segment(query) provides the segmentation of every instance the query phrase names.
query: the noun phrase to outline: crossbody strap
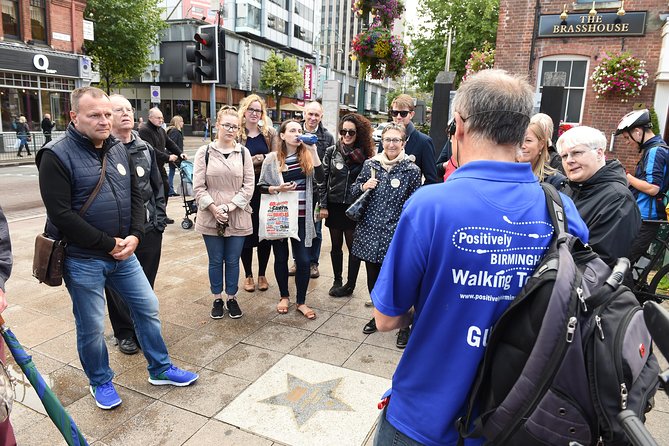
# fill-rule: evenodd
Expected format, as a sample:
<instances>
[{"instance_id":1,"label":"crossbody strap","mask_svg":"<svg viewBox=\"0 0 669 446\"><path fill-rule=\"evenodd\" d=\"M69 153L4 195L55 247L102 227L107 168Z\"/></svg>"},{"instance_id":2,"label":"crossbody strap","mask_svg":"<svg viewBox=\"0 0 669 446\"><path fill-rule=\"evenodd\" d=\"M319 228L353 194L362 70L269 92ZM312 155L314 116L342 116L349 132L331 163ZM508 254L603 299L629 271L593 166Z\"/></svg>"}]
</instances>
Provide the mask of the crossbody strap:
<instances>
[{"instance_id":1,"label":"crossbody strap","mask_svg":"<svg viewBox=\"0 0 669 446\"><path fill-rule=\"evenodd\" d=\"M104 181L107 161L106 153L103 157L102 163L101 174L99 179L93 191L84 204L80 210L79 213L80 216L83 216L92 203L95 198L99 192L101 188Z\"/></svg>"},{"instance_id":2,"label":"crossbody strap","mask_svg":"<svg viewBox=\"0 0 669 446\"><path fill-rule=\"evenodd\" d=\"M568 233L568 226L564 211L563 203L558 191L555 187L548 183L542 182L541 185L544 192L549 213L556 235L559 237L564 234Z\"/></svg>"}]
</instances>

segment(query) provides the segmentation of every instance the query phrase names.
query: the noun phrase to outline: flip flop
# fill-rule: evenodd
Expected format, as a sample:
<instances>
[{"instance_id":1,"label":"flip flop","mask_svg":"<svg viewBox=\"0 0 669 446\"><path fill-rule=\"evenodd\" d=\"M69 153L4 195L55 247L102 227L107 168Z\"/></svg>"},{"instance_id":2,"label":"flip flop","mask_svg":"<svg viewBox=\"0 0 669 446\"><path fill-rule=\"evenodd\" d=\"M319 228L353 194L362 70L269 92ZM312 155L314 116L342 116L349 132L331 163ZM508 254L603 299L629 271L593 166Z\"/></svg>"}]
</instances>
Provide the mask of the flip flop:
<instances>
[{"instance_id":1,"label":"flip flop","mask_svg":"<svg viewBox=\"0 0 669 446\"><path fill-rule=\"evenodd\" d=\"M279 303L277 306L277 312L280 314L287 314L289 305L289 298L285 297L280 299ZM283 304L284 300L286 302L284 306Z\"/></svg>"},{"instance_id":2,"label":"flip flop","mask_svg":"<svg viewBox=\"0 0 669 446\"><path fill-rule=\"evenodd\" d=\"M300 313L310 320L314 320L317 317L315 312L304 304L303 304L296 307L296 311ZM306 308L305 312L304 310L303 312L302 308Z\"/></svg>"}]
</instances>

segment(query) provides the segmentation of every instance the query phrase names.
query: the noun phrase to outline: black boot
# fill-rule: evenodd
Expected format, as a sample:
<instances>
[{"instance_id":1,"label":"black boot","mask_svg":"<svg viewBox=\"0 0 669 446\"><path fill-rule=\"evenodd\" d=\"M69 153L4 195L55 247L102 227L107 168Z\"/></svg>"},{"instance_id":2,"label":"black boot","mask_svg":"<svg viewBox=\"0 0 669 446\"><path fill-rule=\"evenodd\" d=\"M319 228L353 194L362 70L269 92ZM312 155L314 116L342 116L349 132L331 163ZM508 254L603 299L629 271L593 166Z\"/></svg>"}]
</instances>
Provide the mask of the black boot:
<instances>
[{"instance_id":1,"label":"black boot","mask_svg":"<svg viewBox=\"0 0 669 446\"><path fill-rule=\"evenodd\" d=\"M333 292L342 286L343 257L343 254L340 250L340 252L331 252L331 259L334 277L333 285L329 291L329 295L334 296Z\"/></svg>"},{"instance_id":2,"label":"black boot","mask_svg":"<svg viewBox=\"0 0 669 446\"><path fill-rule=\"evenodd\" d=\"M356 257L349 253L348 266L347 283L339 288L330 290L330 295L336 297L343 297L350 296L353 292L355 288L356 284L361 261Z\"/></svg>"}]
</instances>

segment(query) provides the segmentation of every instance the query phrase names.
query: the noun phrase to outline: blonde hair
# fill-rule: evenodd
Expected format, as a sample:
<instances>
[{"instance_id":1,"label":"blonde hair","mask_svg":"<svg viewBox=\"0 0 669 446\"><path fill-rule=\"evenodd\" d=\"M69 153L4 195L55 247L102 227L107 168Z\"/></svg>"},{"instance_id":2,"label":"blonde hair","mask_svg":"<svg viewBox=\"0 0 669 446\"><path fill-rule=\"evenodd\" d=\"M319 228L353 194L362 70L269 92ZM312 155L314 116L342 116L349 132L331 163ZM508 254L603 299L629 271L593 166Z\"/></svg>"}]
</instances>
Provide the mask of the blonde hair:
<instances>
[{"instance_id":1,"label":"blonde hair","mask_svg":"<svg viewBox=\"0 0 669 446\"><path fill-rule=\"evenodd\" d=\"M257 94L251 94L243 99L240 103L238 113L241 125L240 126L239 136L244 141L247 137L246 122L245 113L253 102L257 102L261 105L262 115L259 122L260 130L264 137L268 137L270 134L270 128L273 128L272 122L268 116L266 104L264 100Z\"/></svg>"},{"instance_id":2,"label":"blonde hair","mask_svg":"<svg viewBox=\"0 0 669 446\"><path fill-rule=\"evenodd\" d=\"M537 113L530 118L530 123L537 123L542 126L545 135L550 146L552 139L554 128L554 124L552 119L549 115L542 113Z\"/></svg>"},{"instance_id":3,"label":"blonde hair","mask_svg":"<svg viewBox=\"0 0 669 446\"><path fill-rule=\"evenodd\" d=\"M180 122L183 127L184 122L183 118L179 115L176 115L172 117L172 118L167 129L168 131L172 129L176 129L177 127L177 123L179 123Z\"/></svg>"},{"instance_id":4,"label":"blonde hair","mask_svg":"<svg viewBox=\"0 0 669 446\"><path fill-rule=\"evenodd\" d=\"M528 127L527 130L533 133L541 143L541 151L540 151L536 166L532 166L533 171L540 181L544 181L546 177L553 175L556 171L554 168L550 167L549 162L550 158L548 148L548 140L547 133L544 126L539 122L531 122Z\"/></svg>"},{"instance_id":5,"label":"blonde hair","mask_svg":"<svg viewBox=\"0 0 669 446\"><path fill-rule=\"evenodd\" d=\"M414 111L415 107L413 98L406 94L400 94L393 100L391 104L391 108L396 105L399 107L407 108L411 111Z\"/></svg>"}]
</instances>

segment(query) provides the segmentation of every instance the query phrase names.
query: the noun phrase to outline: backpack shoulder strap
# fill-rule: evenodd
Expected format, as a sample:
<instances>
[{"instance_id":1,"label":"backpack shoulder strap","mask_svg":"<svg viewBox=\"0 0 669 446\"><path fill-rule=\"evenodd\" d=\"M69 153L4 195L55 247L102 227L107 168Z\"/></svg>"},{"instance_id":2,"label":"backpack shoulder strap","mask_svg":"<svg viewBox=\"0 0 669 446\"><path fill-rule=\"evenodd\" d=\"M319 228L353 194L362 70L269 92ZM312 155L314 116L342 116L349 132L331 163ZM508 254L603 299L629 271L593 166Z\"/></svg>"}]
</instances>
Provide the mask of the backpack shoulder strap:
<instances>
[{"instance_id":1,"label":"backpack shoulder strap","mask_svg":"<svg viewBox=\"0 0 669 446\"><path fill-rule=\"evenodd\" d=\"M568 233L568 225L564 211L563 203L559 193L555 187L548 183L540 182L541 185L544 192L549 213L555 232L558 237L563 236Z\"/></svg>"}]
</instances>

